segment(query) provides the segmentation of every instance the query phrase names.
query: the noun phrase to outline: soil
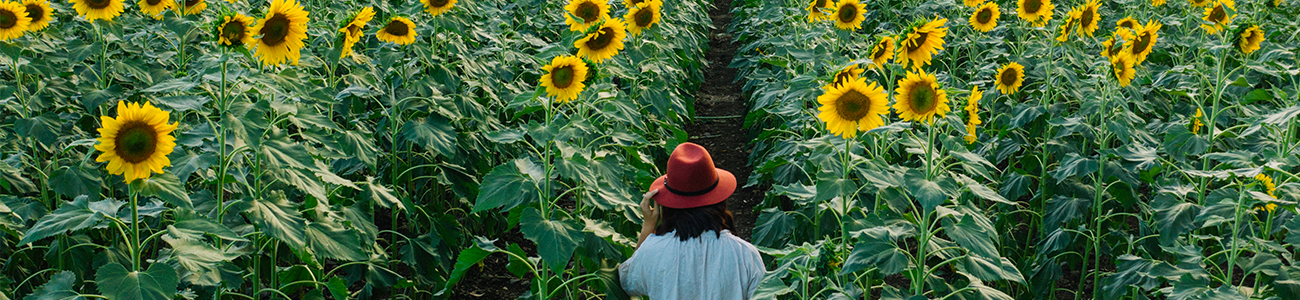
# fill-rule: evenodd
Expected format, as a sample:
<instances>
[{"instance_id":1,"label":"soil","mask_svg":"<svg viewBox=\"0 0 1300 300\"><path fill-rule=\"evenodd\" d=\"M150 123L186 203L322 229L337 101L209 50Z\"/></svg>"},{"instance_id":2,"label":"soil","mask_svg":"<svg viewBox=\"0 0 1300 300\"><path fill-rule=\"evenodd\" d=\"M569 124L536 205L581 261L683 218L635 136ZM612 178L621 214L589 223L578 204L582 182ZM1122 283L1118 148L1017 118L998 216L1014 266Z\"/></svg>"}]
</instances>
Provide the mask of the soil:
<instances>
[{"instance_id":1,"label":"soil","mask_svg":"<svg viewBox=\"0 0 1300 300\"><path fill-rule=\"evenodd\" d=\"M713 9L709 12L714 28L710 33L709 49L706 54L708 65L704 75L705 81L696 95L695 107L696 113L694 121L686 126L690 136L689 141L700 145L709 150L716 167L732 172L742 187L752 172L749 162L751 134L743 127L745 116L749 110L742 94L742 86L736 80L736 70L728 67L737 52L737 45L733 44L732 37L726 30L733 17L730 0L715 0ZM728 208L733 214L735 223L734 234L746 240L750 239L756 217L754 207L763 200L763 193L758 187L738 188L728 200Z\"/></svg>"}]
</instances>

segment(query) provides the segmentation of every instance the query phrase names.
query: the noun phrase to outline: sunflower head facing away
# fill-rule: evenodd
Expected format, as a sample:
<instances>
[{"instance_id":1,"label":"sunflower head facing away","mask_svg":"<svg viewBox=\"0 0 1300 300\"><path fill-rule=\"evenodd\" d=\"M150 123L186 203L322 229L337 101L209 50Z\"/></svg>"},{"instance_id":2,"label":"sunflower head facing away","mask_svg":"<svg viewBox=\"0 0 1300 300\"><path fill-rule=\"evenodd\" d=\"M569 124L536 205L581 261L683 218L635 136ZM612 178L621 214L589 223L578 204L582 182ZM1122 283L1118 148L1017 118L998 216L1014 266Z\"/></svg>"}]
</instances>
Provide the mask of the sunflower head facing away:
<instances>
[{"instance_id":1,"label":"sunflower head facing away","mask_svg":"<svg viewBox=\"0 0 1300 300\"><path fill-rule=\"evenodd\" d=\"M894 109L902 119L908 121L932 123L935 118L943 118L950 110L946 93L939 85L935 76L921 69L918 73L909 71L906 77L899 80L896 90Z\"/></svg>"},{"instance_id":2,"label":"sunflower head facing away","mask_svg":"<svg viewBox=\"0 0 1300 300\"><path fill-rule=\"evenodd\" d=\"M570 31L585 31L592 26L598 24L602 21L610 19L610 7L607 1L595 0L570 0L565 7L566 15L566 24L570 25Z\"/></svg>"},{"instance_id":3,"label":"sunflower head facing away","mask_svg":"<svg viewBox=\"0 0 1300 300\"><path fill-rule=\"evenodd\" d=\"M1058 34L1055 40L1063 43L1069 40L1068 38L1078 24L1080 18L1082 14L1082 7L1077 7L1068 12L1066 20L1061 25L1058 31Z\"/></svg>"},{"instance_id":4,"label":"sunflower head facing away","mask_svg":"<svg viewBox=\"0 0 1300 300\"><path fill-rule=\"evenodd\" d=\"M172 8L177 4L172 0L141 0L137 2L137 6L139 6L141 13L149 16L157 20L161 20L165 11Z\"/></svg>"},{"instance_id":5,"label":"sunflower head facing away","mask_svg":"<svg viewBox=\"0 0 1300 300\"><path fill-rule=\"evenodd\" d=\"M1017 91L1022 85L1025 77L1024 68L1022 65L1016 62L1010 62L1010 63L1003 65L998 71L997 77L995 81L998 90L1003 94L1011 94Z\"/></svg>"},{"instance_id":6,"label":"sunflower head facing away","mask_svg":"<svg viewBox=\"0 0 1300 300\"><path fill-rule=\"evenodd\" d=\"M1154 7L1158 7L1164 5L1166 2L1166 0L1151 0L1151 5Z\"/></svg>"},{"instance_id":7,"label":"sunflower head facing away","mask_svg":"<svg viewBox=\"0 0 1300 300\"><path fill-rule=\"evenodd\" d=\"M978 7L986 1L983 0L963 0L963 5L964 5L968 7Z\"/></svg>"},{"instance_id":8,"label":"sunflower head facing away","mask_svg":"<svg viewBox=\"0 0 1300 300\"><path fill-rule=\"evenodd\" d=\"M1018 7L1016 11L1018 16L1024 21L1029 22L1035 26L1042 26L1052 19L1055 7L1050 0L1018 0Z\"/></svg>"},{"instance_id":9,"label":"sunflower head facing away","mask_svg":"<svg viewBox=\"0 0 1300 300\"><path fill-rule=\"evenodd\" d=\"M180 0L176 5L184 8L183 13L185 15L192 15L201 13L208 5L205 0Z\"/></svg>"},{"instance_id":10,"label":"sunflower head facing away","mask_svg":"<svg viewBox=\"0 0 1300 300\"><path fill-rule=\"evenodd\" d=\"M1189 0L1189 3L1194 7L1204 7L1208 5L1213 1L1211 0Z\"/></svg>"},{"instance_id":11,"label":"sunflower head facing away","mask_svg":"<svg viewBox=\"0 0 1300 300\"><path fill-rule=\"evenodd\" d=\"M627 29L633 36L639 35L642 30L649 28L661 20L661 13L663 4L661 0L647 0L630 7L628 13L624 15L624 20L628 20Z\"/></svg>"},{"instance_id":12,"label":"sunflower head facing away","mask_svg":"<svg viewBox=\"0 0 1300 300\"><path fill-rule=\"evenodd\" d=\"M102 127L98 129L100 134L95 149L103 153L96 158L96 162L108 162L107 171L114 175L124 175L124 181L129 182L139 179L147 179L154 173L163 173L163 168L171 165L168 156L176 145L175 139L171 134L177 127L177 123L168 123L169 114L147 102L143 104L119 102L117 108L117 118L101 116Z\"/></svg>"},{"instance_id":13,"label":"sunflower head facing away","mask_svg":"<svg viewBox=\"0 0 1300 300\"><path fill-rule=\"evenodd\" d=\"M1135 65L1136 63L1134 58L1130 51L1125 51L1123 50L1109 58L1112 66L1112 72L1121 87L1125 87L1129 86L1136 75Z\"/></svg>"},{"instance_id":14,"label":"sunflower head facing away","mask_svg":"<svg viewBox=\"0 0 1300 300\"><path fill-rule=\"evenodd\" d=\"M1081 14L1078 20L1078 24L1081 35L1085 35L1092 37L1094 32L1098 29L1101 17L1100 12L1099 14L1100 6L1098 0L1090 0L1081 7Z\"/></svg>"},{"instance_id":15,"label":"sunflower head facing away","mask_svg":"<svg viewBox=\"0 0 1300 300\"><path fill-rule=\"evenodd\" d=\"M1145 25L1137 27L1139 30L1135 32L1130 40L1125 46L1134 60L1134 64L1140 64L1145 61L1153 50L1159 36L1158 32L1164 25L1152 20Z\"/></svg>"},{"instance_id":16,"label":"sunflower head facing away","mask_svg":"<svg viewBox=\"0 0 1300 300\"><path fill-rule=\"evenodd\" d=\"M1204 117L1203 111L1198 107L1192 119L1191 128L1191 132L1198 135L1200 130L1203 125L1202 120Z\"/></svg>"},{"instance_id":17,"label":"sunflower head facing away","mask_svg":"<svg viewBox=\"0 0 1300 300\"><path fill-rule=\"evenodd\" d=\"M834 10L834 3L830 0L811 0L808 8L807 9L809 12L808 17L808 21L812 23L823 20L828 20L832 17L829 13Z\"/></svg>"},{"instance_id":18,"label":"sunflower head facing away","mask_svg":"<svg viewBox=\"0 0 1300 300\"><path fill-rule=\"evenodd\" d=\"M300 50L304 45L303 40L307 38L306 30L309 19L308 14L295 0L273 0L264 18L258 21L256 25L249 30L255 35L260 35L253 44L254 53L264 65L277 65L287 61L296 66L300 58Z\"/></svg>"},{"instance_id":19,"label":"sunflower head facing away","mask_svg":"<svg viewBox=\"0 0 1300 300\"><path fill-rule=\"evenodd\" d=\"M979 86L973 86L969 96L967 105L962 109L968 113L968 123L976 125L982 124L982 120L978 116L978 104L979 100L983 98L983 91L979 90Z\"/></svg>"},{"instance_id":20,"label":"sunflower head facing away","mask_svg":"<svg viewBox=\"0 0 1300 300\"><path fill-rule=\"evenodd\" d=\"M857 0L841 0L836 3L836 8L834 16L834 20L837 28L844 30L855 30L861 27L861 23L865 20L865 6Z\"/></svg>"},{"instance_id":21,"label":"sunflower head facing away","mask_svg":"<svg viewBox=\"0 0 1300 300\"><path fill-rule=\"evenodd\" d=\"M1131 17L1126 17L1116 22L1117 29L1118 27L1126 28L1131 30L1135 30L1140 23Z\"/></svg>"},{"instance_id":22,"label":"sunflower head facing away","mask_svg":"<svg viewBox=\"0 0 1300 300\"><path fill-rule=\"evenodd\" d=\"M1236 16L1235 11L1235 3L1231 0L1214 0L1211 5L1205 8L1203 19L1205 22L1200 26L1210 34L1215 34L1221 31L1231 23L1232 19Z\"/></svg>"},{"instance_id":23,"label":"sunflower head facing away","mask_svg":"<svg viewBox=\"0 0 1300 300\"><path fill-rule=\"evenodd\" d=\"M41 30L47 27L52 19L51 14L52 11L48 0L24 0L22 3L24 6L30 20L26 30L31 31L36 31Z\"/></svg>"},{"instance_id":24,"label":"sunflower head facing away","mask_svg":"<svg viewBox=\"0 0 1300 300\"><path fill-rule=\"evenodd\" d=\"M1251 26L1245 27L1236 34L1236 42L1234 43L1237 49L1245 54L1250 54L1261 48L1261 44L1265 39L1265 32L1257 25L1249 25Z\"/></svg>"},{"instance_id":25,"label":"sunflower head facing away","mask_svg":"<svg viewBox=\"0 0 1300 300\"><path fill-rule=\"evenodd\" d=\"M888 97L881 86L874 82L869 85L860 77L837 87L833 87L817 98L820 105L817 117L825 123L827 130L846 139L850 139L856 137L859 131L868 131L884 124L884 115L888 113Z\"/></svg>"},{"instance_id":26,"label":"sunflower head facing away","mask_svg":"<svg viewBox=\"0 0 1300 300\"><path fill-rule=\"evenodd\" d=\"M425 11L435 17L450 10L454 7L458 0L421 0L421 3L425 6Z\"/></svg>"},{"instance_id":27,"label":"sunflower head facing away","mask_svg":"<svg viewBox=\"0 0 1300 300\"><path fill-rule=\"evenodd\" d=\"M415 42L417 34L415 30L415 24L410 20L404 17L397 16L391 18L386 24L377 31L376 37L381 41L394 43L400 45L408 45Z\"/></svg>"},{"instance_id":28,"label":"sunflower head facing away","mask_svg":"<svg viewBox=\"0 0 1300 300\"><path fill-rule=\"evenodd\" d=\"M871 56L872 63L867 67L873 69L883 67L887 62L895 56L895 38L891 36L882 36L873 47L870 55Z\"/></svg>"},{"instance_id":29,"label":"sunflower head facing away","mask_svg":"<svg viewBox=\"0 0 1300 300\"><path fill-rule=\"evenodd\" d=\"M1276 198L1275 194L1276 190L1276 186L1274 182L1273 178L1261 173L1253 177L1260 182L1267 194Z\"/></svg>"},{"instance_id":30,"label":"sunflower head facing away","mask_svg":"<svg viewBox=\"0 0 1300 300\"><path fill-rule=\"evenodd\" d=\"M567 103L578 98L579 94L584 90L585 86L583 82L586 78L589 70L587 64L576 56L569 55L565 56L558 56L553 59L550 64L543 67L545 74L540 77L540 85L546 88L548 96L554 97L556 102Z\"/></svg>"},{"instance_id":31,"label":"sunflower head facing away","mask_svg":"<svg viewBox=\"0 0 1300 300\"><path fill-rule=\"evenodd\" d=\"M369 6L360 10L339 29L343 39L342 50L339 58L348 57L353 53L352 48L364 35L364 28L368 22L372 20L375 14L373 8Z\"/></svg>"},{"instance_id":32,"label":"sunflower head facing away","mask_svg":"<svg viewBox=\"0 0 1300 300\"><path fill-rule=\"evenodd\" d=\"M236 13L229 15L223 16L217 32L218 40L220 45L228 47L242 47L254 43L253 35L250 29L255 21L251 17Z\"/></svg>"},{"instance_id":33,"label":"sunflower head facing away","mask_svg":"<svg viewBox=\"0 0 1300 300\"><path fill-rule=\"evenodd\" d=\"M620 51L624 49L624 40L627 35L623 21L617 18L606 21L598 28L584 37L575 41L574 45L578 50L578 56L599 64L617 55Z\"/></svg>"},{"instance_id":34,"label":"sunflower head facing away","mask_svg":"<svg viewBox=\"0 0 1300 300\"><path fill-rule=\"evenodd\" d=\"M943 50L944 38L947 34L948 28L943 26L947 23L947 19L936 19L919 26L913 26L913 29L901 43L901 49L902 55L899 56L899 63L906 65L910 63L913 69L920 69L922 66L929 65L931 59L938 51Z\"/></svg>"},{"instance_id":35,"label":"sunflower head facing away","mask_svg":"<svg viewBox=\"0 0 1300 300\"><path fill-rule=\"evenodd\" d=\"M853 81L859 78L864 71L856 65L851 65L837 72L834 76L831 83L823 87L826 90L841 86L845 84Z\"/></svg>"},{"instance_id":36,"label":"sunflower head facing away","mask_svg":"<svg viewBox=\"0 0 1300 300\"><path fill-rule=\"evenodd\" d=\"M1000 17L1000 12L998 4L992 1L990 1L981 5L974 11L969 19L969 22L975 30L982 32L987 32L992 30L997 27L997 22Z\"/></svg>"},{"instance_id":37,"label":"sunflower head facing away","mask_svg":"<svg viewBox=\"0 0 1300 300\"><path fill-rule=\"evenodd\" d=\"M27 31L31 20L28 16L25 6L20 3L14 2L0 2L0 41L5 41L20 37Z\"/></svg>"},{"instance_id":38,"label":"sunflower head facing away","mask_svg":"<svg viewBox=\"0 0 1300 300\"><path fill-rule=\"evenodd\" d=\"M88 21L92 21L100 19L110 21L121 14L124 10L124 5L123 0L69 0L79 15L83 17Z\"/></svg>"}]
</instances>

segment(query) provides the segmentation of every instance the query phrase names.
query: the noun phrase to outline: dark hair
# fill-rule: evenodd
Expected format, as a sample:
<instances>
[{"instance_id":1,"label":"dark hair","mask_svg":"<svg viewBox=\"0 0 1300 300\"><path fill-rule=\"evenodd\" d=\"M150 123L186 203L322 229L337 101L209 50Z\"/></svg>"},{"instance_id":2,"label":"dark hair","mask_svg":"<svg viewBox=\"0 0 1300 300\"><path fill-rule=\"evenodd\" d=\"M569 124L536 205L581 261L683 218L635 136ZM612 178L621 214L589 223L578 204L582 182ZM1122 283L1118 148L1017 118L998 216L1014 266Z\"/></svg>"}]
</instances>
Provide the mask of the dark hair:
<instances>
[{"instance_id":1,"label":"dark hair","mask_svg":"<svg viewBox=\"0 0 1300 300\"><path fill-rule=\"evenodd\" d=\"M694 208L680 209L662 207L659 224L654 234L663 235L675 230L678 238L683 241L698 237L706 231L712 231L719 236L722 230L732 230L734 226L733 215L728 209L725 200L716 204Z\"/></svg>"}]
</instances>

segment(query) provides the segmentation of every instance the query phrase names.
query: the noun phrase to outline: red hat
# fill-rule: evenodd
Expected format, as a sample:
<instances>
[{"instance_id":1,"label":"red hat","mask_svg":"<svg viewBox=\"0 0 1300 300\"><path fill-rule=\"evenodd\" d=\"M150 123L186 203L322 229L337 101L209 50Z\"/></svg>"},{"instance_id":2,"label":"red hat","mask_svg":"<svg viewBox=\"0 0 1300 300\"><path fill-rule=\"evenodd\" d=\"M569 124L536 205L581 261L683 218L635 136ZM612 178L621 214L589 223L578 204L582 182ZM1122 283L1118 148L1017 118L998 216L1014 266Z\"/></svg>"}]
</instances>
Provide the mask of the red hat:
<instances>
[{"instance_id":1,"label":"red hat","mask_svg":"<svg viewBox=\"0 0 1300 300\"><path fill-rule=\"evenodd\" d=\"M730 196L735 190L737 183L734 175L728 171L716 168L711 157L706 149L699 145L689 142L678 145L670 156L667 165L667 174L658 178L651 186L651 190L660 190L654 197L655 201L665 207L682 209L699 207L720 203Z\"/></svg>"}]
</instances>

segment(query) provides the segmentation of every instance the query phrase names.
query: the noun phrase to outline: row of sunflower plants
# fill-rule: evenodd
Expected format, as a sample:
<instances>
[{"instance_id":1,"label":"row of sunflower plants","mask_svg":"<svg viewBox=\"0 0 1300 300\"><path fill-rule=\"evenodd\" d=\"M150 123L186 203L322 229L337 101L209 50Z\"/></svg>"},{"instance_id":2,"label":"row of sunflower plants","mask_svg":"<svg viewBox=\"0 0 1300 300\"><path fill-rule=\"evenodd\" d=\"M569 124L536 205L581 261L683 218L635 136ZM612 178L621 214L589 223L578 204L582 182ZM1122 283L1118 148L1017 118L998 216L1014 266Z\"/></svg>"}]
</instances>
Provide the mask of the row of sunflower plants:
<instances>
[{"instance_id":1,"label":"row of sunflower plants","mask_svg":"<svg viewBox=\"0 0 1300 300\"><path fill-rule=\"evenodd\" d=\"M1160 298L1177 299L1287 299L1300 296L1295 244L1300 236L1295 204L1300 188L1297 116L1300 112L1296 4L1283 1L1238 4L1228 0L1158 1L910 1L737 1L732 31L742 45L736 61L750 108L745 124L755 138L751 163L756 171L746 184L767 190L754 233L754 242L778 263L760 288L760 298L1023 299Z\"/></svg>"},{"instance_id":2,"label":"row of sunflower plants","mask_svg":"<svg viewBox=\"0 0 1300 300\"><path fill-rule=\"evenodd\" d=\"M708 21L703 1L486 1L426 0L419 3L273 0L263 1L79 0L69 3L30 0L0 2L0 107L0 231L0 298L99 297L112 299L229 298L455 298L459 280L488 254L500 252L510 257L509 272L532 282L525 296L544 298L596 296L615 286L601 269L629 255L639 215L630 199L657 174L665 151L686 138L680 124L691 114L688 89L700 81Z\"/></svg>"}]
</instances>

